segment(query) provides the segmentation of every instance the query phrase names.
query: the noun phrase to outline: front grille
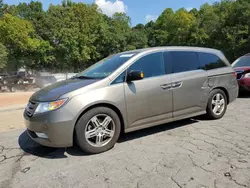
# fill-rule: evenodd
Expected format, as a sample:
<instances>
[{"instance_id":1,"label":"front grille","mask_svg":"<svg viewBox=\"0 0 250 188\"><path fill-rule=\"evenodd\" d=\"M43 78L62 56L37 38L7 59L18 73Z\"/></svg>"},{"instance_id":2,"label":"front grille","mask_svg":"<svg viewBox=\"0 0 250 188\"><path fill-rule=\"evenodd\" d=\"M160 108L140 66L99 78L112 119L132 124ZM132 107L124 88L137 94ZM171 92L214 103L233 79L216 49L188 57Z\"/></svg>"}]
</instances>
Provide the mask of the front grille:
<instances>
[{"instance_id":1,"label":"front grille","mask_svg":"<svg viewBox=\"0 0 250 188\"><path fill-rule=\"evenodd\" d=\"M30 101L27 106L25 110L25 112L28 117L32 117L35 111L38 104L39 103L37 103Z\"/></svg>"},{"instance_id":2,"label":"front grille","mask_svg":"<svg viewBox=\"0 0 250 188\"><path fill-rule=\"evenodd\" d=\"M237 76L237 80L240 80L244 75L244 71L236 71Z\"/></svg>"}]
</instances>

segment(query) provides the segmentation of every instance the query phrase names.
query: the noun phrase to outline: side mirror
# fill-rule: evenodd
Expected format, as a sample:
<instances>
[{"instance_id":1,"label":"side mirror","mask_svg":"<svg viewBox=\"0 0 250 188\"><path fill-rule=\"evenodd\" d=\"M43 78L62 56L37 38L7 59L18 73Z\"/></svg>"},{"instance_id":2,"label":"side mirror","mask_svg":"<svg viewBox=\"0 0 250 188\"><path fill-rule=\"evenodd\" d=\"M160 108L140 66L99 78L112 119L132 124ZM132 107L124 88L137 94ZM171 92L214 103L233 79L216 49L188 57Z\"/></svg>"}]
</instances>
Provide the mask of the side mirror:
<instances>
[{"instance_id":1,"label":"side mirror","mask_svg":"<svg viewBox=\"0 0 250 188\"><path fill-rule=\"evenodd\" d=\"M127 82L135 81L136 80L140 80L144 78L144 73L141 71L132 70L128 73L127 78Z\"/></svg>"}]
</instances>

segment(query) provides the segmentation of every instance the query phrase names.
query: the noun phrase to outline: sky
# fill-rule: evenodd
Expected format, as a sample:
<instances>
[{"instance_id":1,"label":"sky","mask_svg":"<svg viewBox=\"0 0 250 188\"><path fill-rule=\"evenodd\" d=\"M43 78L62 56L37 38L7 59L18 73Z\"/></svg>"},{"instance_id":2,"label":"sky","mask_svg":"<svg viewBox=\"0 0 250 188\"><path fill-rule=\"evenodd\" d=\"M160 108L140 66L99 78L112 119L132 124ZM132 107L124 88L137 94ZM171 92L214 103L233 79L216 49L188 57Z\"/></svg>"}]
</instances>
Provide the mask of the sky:
<instances>
[{"instance_id":1,"label":"sky","mask_svg":"<svg viewBox=\"0 0 250 188\"><path fill-rule=\"evenodd\" d=\"M151 20L155 20L166 8L172 8L173 10L177 10L180 8L185 8L189 10L193 8L199 8L202 4L207 3L211 4L217 0L72 0L75 2L92 3L96 3L103 12L109 16L111 16L116 12L125 12L131 19L132 27L139 23L145 24ZM62 0L38 0L43 3L45 11L48 8L49 4L60 4ZM20 2L24 2L28 3L31 0L4 0L5 3L10 4L17 4Z\"/></svg>"}]
</instances>

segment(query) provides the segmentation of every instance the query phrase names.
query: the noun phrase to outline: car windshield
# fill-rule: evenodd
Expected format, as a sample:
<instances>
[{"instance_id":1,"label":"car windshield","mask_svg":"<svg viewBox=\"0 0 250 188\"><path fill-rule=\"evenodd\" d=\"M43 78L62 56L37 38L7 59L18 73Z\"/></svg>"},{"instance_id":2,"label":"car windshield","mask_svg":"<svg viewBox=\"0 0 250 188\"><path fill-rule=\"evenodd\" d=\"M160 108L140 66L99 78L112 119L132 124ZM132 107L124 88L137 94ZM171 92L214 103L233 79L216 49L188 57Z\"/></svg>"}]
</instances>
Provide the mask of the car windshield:
<instances>
[{"instance_id":1,"label":"car windshield","mask_svg":"<svg viewBox=\"0 0 250 188\"><path fill-rule=\"evenodd\" d=\"M246 57L242 57L236 60L232 65L232 67L245 67L250 66L250 56Z\"/></svg>"},{"instance_id":2,"label":"car windshield","mask_svg":"<svg viewBox=\"0 0 250 188\"><path fill-rule=\"evenodd\" d=\"M82 72L79 73L75 76L72 78L83 78L83 79L87 78L92 79L90 78L97 79L104 78L108 76L112 73L122 65L128 60L133 57L137 53L121 53L113 55L112 55L98 62Z\"/></svg>"}]
</instances>

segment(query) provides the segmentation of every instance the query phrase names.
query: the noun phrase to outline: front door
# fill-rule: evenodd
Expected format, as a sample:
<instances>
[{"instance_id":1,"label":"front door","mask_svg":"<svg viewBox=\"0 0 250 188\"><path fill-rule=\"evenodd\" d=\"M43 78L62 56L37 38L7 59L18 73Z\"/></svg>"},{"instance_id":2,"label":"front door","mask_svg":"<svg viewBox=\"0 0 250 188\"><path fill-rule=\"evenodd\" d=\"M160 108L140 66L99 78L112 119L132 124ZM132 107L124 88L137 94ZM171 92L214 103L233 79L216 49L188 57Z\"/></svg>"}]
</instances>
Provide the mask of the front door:
<instances>
[{"instance_id":1,"label":"front door","mask_svg":"<svg viewBox=\"0 0 250 188\"><path fill-rule=\"evenodd\" d=\"M144 75L144 79L130 82L125 84L125 94L127 109L128 124L130 128L139 126L145 127L164 122L167 118L172 118L172 96L171 83L170 76L165 73L164 63L163 58L163 52L156 52L144 56L138 60L128 68L128 72L132 70L138 70L143 71Z\"/></svg>"}]
</instances>

